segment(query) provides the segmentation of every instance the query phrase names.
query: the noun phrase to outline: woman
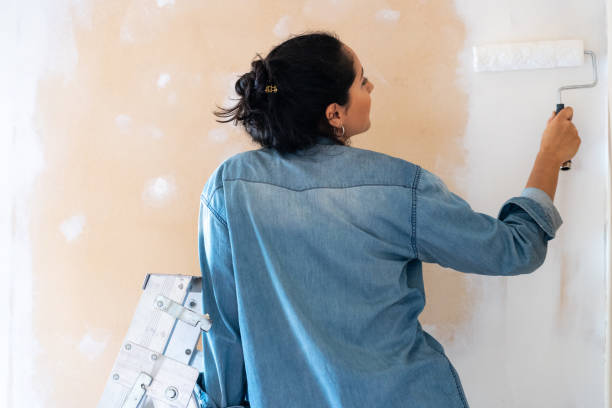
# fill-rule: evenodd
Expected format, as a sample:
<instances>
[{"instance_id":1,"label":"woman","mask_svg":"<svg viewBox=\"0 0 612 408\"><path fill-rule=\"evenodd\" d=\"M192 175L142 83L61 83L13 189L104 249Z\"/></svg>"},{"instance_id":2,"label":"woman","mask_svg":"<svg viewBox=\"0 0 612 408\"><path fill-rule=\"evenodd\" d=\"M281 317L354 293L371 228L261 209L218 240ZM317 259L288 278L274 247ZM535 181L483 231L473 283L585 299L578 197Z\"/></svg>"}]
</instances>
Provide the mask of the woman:
<instances>
[{"instance_id":1,"label":"woman","mask_svg":"<svg viewBox=\"0 0 612 408\"><path fill-rule=\"evenodd\" d=\"M202 191L199 218L199 252L203 281L203 313L208 313L214 324L203 340L204 372L200 378L204 407L250 406L257 407L469 407L458 375L441 345L421 327L418 318L425 304L421 262L433 262L462 272L504 276L531 273L544 262L548 242L563 222L552 202L560 165L576 153L580 140L571 122L571 107L550 118L530 180L520 197L511 198L504 204L497 219L473 211L465 200L450 192L438 177L417 165L395 157L348 146L350 137L368 130L372 84L366 77L357 54L330 33L318 32L292 37L252 63L252 70L241 77L234 87L241 98L235 107L215 114L241 123L261 149L237 154L218 166Z\"/></svg>"}]
</instances>

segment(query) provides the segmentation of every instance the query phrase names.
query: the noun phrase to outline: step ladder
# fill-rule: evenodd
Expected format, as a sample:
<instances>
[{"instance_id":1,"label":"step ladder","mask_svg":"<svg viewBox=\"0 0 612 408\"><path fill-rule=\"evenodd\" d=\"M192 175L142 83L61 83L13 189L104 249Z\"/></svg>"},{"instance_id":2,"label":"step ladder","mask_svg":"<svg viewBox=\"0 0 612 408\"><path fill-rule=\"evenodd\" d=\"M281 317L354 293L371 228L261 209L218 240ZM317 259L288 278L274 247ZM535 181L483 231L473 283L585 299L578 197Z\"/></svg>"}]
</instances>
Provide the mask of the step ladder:
<instances>
[{"instance_id":1,"label":"step ladder","mask_svg":"<svg viewBox=\"0 0 612 408\"><path fill-rule=\"evenodd\" d=\"M143 286L143 291L128 330L108 379L97 408L201 408L200 389L197 383L199 373L203 371L202 354L196 348L202 332L210 329L212 323L208 314L202 315L202 294L201 277L182 275L158 274L147 274Z\"/></svg>"}]
</instances>

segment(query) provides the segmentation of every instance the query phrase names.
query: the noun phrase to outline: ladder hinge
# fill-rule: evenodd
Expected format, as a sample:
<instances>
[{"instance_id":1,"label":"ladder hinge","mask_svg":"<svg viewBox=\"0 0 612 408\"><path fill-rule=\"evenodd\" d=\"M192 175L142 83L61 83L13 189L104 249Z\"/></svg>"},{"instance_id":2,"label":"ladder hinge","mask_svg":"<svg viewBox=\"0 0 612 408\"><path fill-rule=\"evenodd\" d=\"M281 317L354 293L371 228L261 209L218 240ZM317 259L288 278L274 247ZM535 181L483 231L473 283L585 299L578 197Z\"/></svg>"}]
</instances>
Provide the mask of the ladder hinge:
<instances>
[{"instance_id":1,"label":"ladder hinge","mask_svg":"<svg viewBox=\"0 0 612 408\"><path fill-rule=\"evenodd\" d=\"M121 408L137 408L142 400L146 393L146 389L151 383L153 379L151 376L144 372L141 372L137 378L131 390L123 404Z\"/></svg>"},{"instance_id":2,"label":"ladder hinge","mask_svg":"<svg viewBox=\"0 0 612 408\"><path fill-rule=\"evenodd\" d=\"M206 332L208 332L212 324L212 322L208 314L202 315L184 307L180 304L163 295L158 295L155 299L154 303L157 308L186 323L192 326L197 327Z\"/></svg>"}]
</instances>

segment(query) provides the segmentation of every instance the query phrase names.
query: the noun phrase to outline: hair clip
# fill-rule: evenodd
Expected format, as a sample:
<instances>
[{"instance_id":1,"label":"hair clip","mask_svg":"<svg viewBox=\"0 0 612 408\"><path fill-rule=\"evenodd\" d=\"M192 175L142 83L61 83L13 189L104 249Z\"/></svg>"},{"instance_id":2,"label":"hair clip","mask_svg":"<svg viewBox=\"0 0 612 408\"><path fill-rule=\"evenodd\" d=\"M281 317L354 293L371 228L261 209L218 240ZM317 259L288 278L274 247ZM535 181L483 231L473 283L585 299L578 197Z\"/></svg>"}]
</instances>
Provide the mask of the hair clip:
<instances>
[{"instance_id":1,"label":"hair clip","mask_svg":"<svg viewBox=\"0 0 612 408\"><path fill-rule=\"evenodd\" d=\"M277 87L274 85L268 85L267 87L266 85L265 92L268 93L272 93L272 92L276 93L277 91Z\"/></svg>"}]
</instances>

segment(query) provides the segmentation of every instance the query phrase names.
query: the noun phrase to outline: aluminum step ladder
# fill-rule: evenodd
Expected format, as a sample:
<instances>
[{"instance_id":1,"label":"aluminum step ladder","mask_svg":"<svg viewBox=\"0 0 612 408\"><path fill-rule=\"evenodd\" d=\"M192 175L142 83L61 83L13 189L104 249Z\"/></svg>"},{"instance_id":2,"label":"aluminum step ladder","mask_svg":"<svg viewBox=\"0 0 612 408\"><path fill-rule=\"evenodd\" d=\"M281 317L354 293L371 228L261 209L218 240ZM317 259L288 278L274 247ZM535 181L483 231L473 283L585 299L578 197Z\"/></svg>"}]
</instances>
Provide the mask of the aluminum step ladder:
<instances>
[{"instance_id":1,"label":"aluminum step ladder","mask_svg":"<svg viewBox=\"0 0 612 408\"><path fill-rule=\"evenodd\" d=\"M201 408L197 383L199 373L203 371L201 353L196 347L203 331L208 332L212 323L208 314L201 315L202 289L200 277L184 275L156 274L147 274L143 286L143 291L128 330L108 379L97 408Z\"/></svg>"}]
</instances>

